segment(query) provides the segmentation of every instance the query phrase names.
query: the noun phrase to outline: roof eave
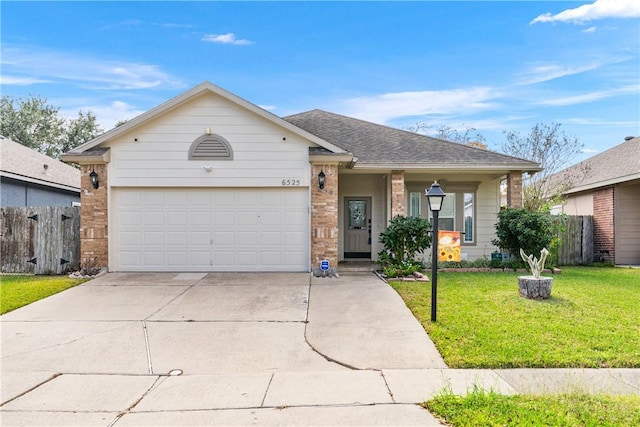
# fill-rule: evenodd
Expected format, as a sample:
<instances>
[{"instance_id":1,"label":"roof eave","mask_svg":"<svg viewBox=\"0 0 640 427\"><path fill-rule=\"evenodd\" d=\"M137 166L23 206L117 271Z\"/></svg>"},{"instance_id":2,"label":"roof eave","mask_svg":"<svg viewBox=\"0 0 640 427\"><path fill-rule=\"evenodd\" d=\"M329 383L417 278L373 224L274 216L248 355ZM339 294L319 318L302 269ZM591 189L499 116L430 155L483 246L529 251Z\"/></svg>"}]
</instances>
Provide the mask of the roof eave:
<instances>
[{"instance_id":1,"label":"roof eave","mask_svg":"<svg viewBox=\"0 0 640 427\"><path fill-rule=\"evenodd\" d=\"M80 191L80 187L70 186L65 184L57 183L50 181L42 180L26 176L5 171L0 171L0 176L17 180L54 188L79 193Z\"/></svg>"},{"instance_id":2,"label":"roof eave","mask_svg":"<svg viewBox=\"0 0 640 427\"><path fill-rule=\"evenodd\" d=\"M86 164L105 164L110 162L110 151L111 150L107 149L103 152L97 152L90 150L87 152L82 152L76 153L71 151L60 156L60 160L67 163L74 163L83 165Z\"/></svg>"},{"instance_id":3,"label":"roof eave","mask_svg":"<svg viewBox=\"0 0 640 427\"><path fill-rule=\"evenodd\" d=\"M457 171L461 170L488 171L502 171L506 172L513 171L519 171L531 173L541 171L542 168L529 165L490 164L472 164L466 163L462 164L448 163L396 163L392 162L366 163L360 162L354 165L354 169L382 169L405 170L446 170Z\"/></svg>"},{"instance_id":4,"label":"roof eave","mask_svg":"<svg viewBox=\"0 0 640 427\"><path fill-rule=\"evenodd\" d=\"M338 154L332 153L326 154L309 154L309 160L311 163L334 162L352 162L354 158L353 154L347 153L336 153Z\"/></svg>"},{"instance_id":5,"label":"roof eave","mask_svg":"<svg viewBox=\"0 0 640 427\"><path fill-rule=\"evenodd\" d=\"M597 182L573 188L564 192L565 195L573 194L591 190L598 188L603 187L609 186L626 182L640 179L640 172L635 174L623 176Z\"/></svg>"}]
</instances>

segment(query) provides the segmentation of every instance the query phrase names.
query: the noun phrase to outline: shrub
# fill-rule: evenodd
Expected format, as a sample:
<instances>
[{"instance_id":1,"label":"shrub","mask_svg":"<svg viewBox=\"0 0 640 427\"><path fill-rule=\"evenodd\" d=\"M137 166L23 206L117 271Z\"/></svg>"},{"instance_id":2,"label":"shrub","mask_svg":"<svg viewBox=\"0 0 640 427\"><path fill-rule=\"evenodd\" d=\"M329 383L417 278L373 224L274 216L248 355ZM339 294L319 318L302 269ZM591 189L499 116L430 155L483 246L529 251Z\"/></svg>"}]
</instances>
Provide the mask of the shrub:
<instances>
[{"instance_id":1,"label":"shrub","mask_svg":"<svg viewBox=\"0 0 640 427\"><path fill-rule=\"evenodd\" d=\"M432 229L430 222L425 219L414 217L395 216L390 222L386 230L381 233L379 241L384 245L384 249L378 254L379 261L384 268L390 267L403 268L403 263L408 263L419 267L420 264L414 261L415 256L430 247L431 243L431 235L427 232Z\"/></svg>"},{"instance_id":2,"label":"shrub","mask_svg":"<svg viewBox=\"0 0 640 427\"><path fill-rule=\"evenodd\" d=\"M389 278L409 276L415 272L420 270L422 266L420 262L414 261L405 261L397 265L387 265L383 270L384 275Z\"/></svg>"},{"instance_id":3,"label":"shrub","mask_svg":"<svg viewBox=\"0 0 640 427\"><path fill-rule=\"evenodd\" d=\"M517 258L519 258L519 250L523 249L527 255L532 254L536 257L539 257L540 252L544 247L549 248L551 242L554 236L554 229L550 214L532 211L522 208L507 208L498 213L498 222L496 225L496 231L497 239L492 240L493 244L508 251Z\"/></svg>"}]
</instances>

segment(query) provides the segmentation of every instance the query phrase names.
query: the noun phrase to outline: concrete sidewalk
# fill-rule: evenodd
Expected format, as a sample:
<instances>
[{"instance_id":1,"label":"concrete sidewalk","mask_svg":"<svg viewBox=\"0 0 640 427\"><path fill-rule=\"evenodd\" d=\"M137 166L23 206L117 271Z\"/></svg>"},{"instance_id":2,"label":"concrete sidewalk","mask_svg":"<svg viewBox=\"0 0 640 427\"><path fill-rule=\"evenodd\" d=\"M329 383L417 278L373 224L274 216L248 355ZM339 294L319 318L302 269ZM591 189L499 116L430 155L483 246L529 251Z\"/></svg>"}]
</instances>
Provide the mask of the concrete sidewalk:
<instances>
[{"instance_id":1,"label":"concrete sidewalk","mask_svg":"<svg viewBox=\"0 0 640 427\"><path fill-rule=\"evenodd\" d=\"M448 369L430 339L393 289L371 274L348 275L335 279L311 279L308 274L117 274L112 273L0 317L2 344L0 425L25 425L140 426L149 425L441 425L427 411L415 405L446 389L462 395L475 386L508 394L586 391L594 393L640 394L640 369L468 370Z\"/></svg>"}]
</instances>

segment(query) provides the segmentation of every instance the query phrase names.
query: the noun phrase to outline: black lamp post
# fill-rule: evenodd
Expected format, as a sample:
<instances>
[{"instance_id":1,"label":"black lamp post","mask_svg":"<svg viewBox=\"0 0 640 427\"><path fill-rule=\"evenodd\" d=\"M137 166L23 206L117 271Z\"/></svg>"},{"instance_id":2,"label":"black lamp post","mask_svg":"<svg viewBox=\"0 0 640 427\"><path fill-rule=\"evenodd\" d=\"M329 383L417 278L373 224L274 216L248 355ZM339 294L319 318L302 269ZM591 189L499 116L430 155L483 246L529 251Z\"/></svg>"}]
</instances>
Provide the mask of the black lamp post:
<instances>
[{"instance_id":1,"label":"black lamp post","mask_svg":"<svg viewBox=\"0 0 640 427\"><path fill-rule=\"evenodd\" d=\"M437 284L437 270L438 248L438 217L445 195L437 181L435 181L428 190L425 190L426 195L429 205L429 207L433 214L432 239L432 269L431 316L431 321L436 322Z\"/></svg>"}]
</instances>

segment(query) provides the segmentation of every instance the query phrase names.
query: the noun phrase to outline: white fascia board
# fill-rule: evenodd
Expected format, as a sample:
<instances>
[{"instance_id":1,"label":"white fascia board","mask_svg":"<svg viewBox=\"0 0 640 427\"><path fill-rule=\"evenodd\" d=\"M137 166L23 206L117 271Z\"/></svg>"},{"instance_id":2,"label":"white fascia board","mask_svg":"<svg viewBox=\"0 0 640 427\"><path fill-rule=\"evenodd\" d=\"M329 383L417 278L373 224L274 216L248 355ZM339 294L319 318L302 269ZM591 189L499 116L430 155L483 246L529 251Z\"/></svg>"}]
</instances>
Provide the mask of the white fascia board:
<instances>
[{"instance_id":1,"label":"white fascia board","mask_svg":"<svg viewBox=\"0 0 640 427\"><path fill-rule=\"evenodd\" d=\"M586 191L598 188L622 183L635 180L640 179L640 173L635 173L637 174L628 175L621 177L614 178L582 186L576 187L564 192L564 194L572 194Z\"/></svg>"}]
</instances>

